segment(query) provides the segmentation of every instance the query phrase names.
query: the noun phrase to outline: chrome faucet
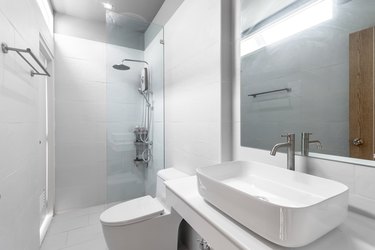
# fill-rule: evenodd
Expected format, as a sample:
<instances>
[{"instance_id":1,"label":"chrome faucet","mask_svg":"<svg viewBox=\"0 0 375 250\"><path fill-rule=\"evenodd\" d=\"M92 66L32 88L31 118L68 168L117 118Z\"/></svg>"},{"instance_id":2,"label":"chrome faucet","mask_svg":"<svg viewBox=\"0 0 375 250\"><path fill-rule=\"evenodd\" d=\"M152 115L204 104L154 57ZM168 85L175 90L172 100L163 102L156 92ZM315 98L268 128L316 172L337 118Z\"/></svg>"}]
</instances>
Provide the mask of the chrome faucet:
<instances>
[{"instance_id":1,"label":"chrome faucet","mask_svg":"<svg viewBox=\"0 0 375 250\"><path fill-rule=\"evenodd\" d=\"M272 149L270 152L271 155L275 156L278 149L282 147L287 147L287 169L290 170L294 171L295 169L295 134L285 134L287 135L283 135L280 137L285 137L287 138L287 142L281 143L276 144Z\"/></svg>"},{"instance_id":2,"label":"chrome faucet","mask_svg":"<svg viewBox=\"0 0 375 250\"><path fill-rule=\"evenodd\" d=\"M310 144L316 144L319 149L323 148L322 147L322 145L320 141L318 140L310 140L310 135L312 135L312 133L303 132L301 135L301 154L304 156L308 156L309 154L309 148Z\"/></svg>"}]
</instances>

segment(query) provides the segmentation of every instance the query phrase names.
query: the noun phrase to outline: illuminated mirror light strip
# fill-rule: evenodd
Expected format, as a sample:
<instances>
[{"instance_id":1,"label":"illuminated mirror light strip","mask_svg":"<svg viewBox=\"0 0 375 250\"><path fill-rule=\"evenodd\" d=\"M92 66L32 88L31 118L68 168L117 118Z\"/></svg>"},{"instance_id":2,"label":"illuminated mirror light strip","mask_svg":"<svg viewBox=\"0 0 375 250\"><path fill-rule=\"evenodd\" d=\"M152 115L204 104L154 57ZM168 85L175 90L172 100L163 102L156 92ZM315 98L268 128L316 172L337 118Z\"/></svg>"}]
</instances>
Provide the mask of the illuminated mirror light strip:
<instances>
[{"instance_id":1,"label":"illuminated mirror light strip","mask_svg":"<svg viewBox=\"0 0 375 250\"><path fill-rule=\"evenodd\" d=\"M245 38L241 42L241 56L244 56L255 51L293 35L299 32L307 29L332 18L333 16L333 5L332 0L321 0L307 6L264 28L257 32Z\"/></svg>"}]
</instances>

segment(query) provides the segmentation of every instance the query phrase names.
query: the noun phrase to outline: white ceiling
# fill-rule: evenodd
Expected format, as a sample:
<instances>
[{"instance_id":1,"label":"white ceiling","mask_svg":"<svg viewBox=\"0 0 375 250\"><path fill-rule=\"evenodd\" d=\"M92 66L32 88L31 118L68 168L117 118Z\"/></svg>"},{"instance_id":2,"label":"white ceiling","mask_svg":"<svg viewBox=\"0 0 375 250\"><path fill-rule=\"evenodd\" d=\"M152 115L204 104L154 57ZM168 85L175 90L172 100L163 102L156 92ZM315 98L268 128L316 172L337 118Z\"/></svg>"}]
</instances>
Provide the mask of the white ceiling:
<instances>
[{"instance_id":1,"label":"white ceiling","mask_svg":"<svg viewBox=\"0 0 375 250\"><path fill-rule=\"evenodd\" d=\"M105 10L103 7L102 2L107 2L113 4L113 11L117 13L131 14L132 16L136 16L140 17L147 22L151 22L157 13L164 2L164 0L51 0L52 6L56 12L80 18L88 20L93 20L105 22L106 20Z\"/></svg>"}]
</instances>

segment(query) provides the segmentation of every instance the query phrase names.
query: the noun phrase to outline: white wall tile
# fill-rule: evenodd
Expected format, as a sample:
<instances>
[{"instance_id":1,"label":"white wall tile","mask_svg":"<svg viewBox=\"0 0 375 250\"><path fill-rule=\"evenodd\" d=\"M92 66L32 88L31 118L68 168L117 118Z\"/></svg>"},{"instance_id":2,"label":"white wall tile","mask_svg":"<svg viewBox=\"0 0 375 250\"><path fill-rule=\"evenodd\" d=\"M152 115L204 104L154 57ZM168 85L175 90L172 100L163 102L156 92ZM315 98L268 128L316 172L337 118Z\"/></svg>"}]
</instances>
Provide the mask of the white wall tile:
<instances>
[{"instance_id":1,"label":"white wall tile","mask_svg":"<svg viewBox=\"0 0 375 250\"><path fill-rule=\"evenodd\" d=\"M105 203L106 197L106 124L107 120L106 103L107 94L106 83L106 44L85 39L57 34L55 44L57 58L55 62L56 74L56 212L76 208L86 207Z\"/></svg>"},{"instance_id":2,"label":"white wall tile","mask_svg":"<svg viewBox=\"0 0 375 250\"><path fill-rule=\"evenodd\" d=\"M106 104L99 101L97 102L63 101L56 101L56 114L57 112L56 120L57 122L64 121L79 121L102 122L106 122Z\"/></svg>"},{"instance_id":3,"label":"white wall tile","mask_svg":"<svg viewBox=\"0 0 375 250\"><path fill-rule=\"evenodd\" d=\"M107 119L110 122L128 122L132 121L134 122L138 121L139 122L141 121L142 113L142 107L140 104L126 103L125 104L119 103L109 103L108 102L107 107L108 112Z\"/></svg>"},{"instance_id":4,"label":"white wall tile","mask_svg":"<svg viewBox=\"0 0 375 250\"><path fill-rule=\"evenodd\" d=\"M58 82L56 89L57 96L56 97L57 100L68 101L97 102L100 101L105 100L107 92L106 91L106 84L99 82L70 81L72 82Z\"/></svg>"},{"instance_id":5,"label":"white wall tile","mask_svg":"<svg viewBox=\"0 0 375 250\"><path fill-rule=\"evenodd\" d=\"M221 113L220 110L220 82L209 83L198 81L196 82L187 82L183 84L166 86L165 94L167 97L165 102L166 108L165 106L166 117L167 121L174 122L220 122Z\"/></svg>"},{"instance_id":6,"label":"white wall tile","mask_svg":"<svg viewBox=\"0 0 375 250\"><path fill-rule=\"evenodd\" d=\"M208 47L198 53L193 53L183 59L181 63L174 65L171 61L166 58L166 66L171 65L170 68L166 68L166 86L173 84L186 84L189 82L204 82L209 83L216 82L220 81L221 73L217 71L220 66L220 44L218 40L214 40L212 44ZM176 53L174 49L166 45L166 57L170 54L171 54L171 57L181 57L180 53ZM166 27L166 41L168 38L168 30ZM181 45L182 49L184 47Z\"/></svg>"},{"instance_id":7,"label":"white wall tile","mask_svg":"<svg viewBox=\"0 0 375 250\"><path fill-rule=\"evenodd\" d=\"M140 79L138 78L136 79L131 81L127 81L112 83L107 84L107 86L106 86L108 90L107 94L110 98L109 97L107 101L110 103L131 104L136 104L141 105L141 101L142 101L139 97L138 88L140 87L134 83Z\"/></svg>"},{"instance_id":8,"label":"white wall tile","mask_svg":"<svg viewBox=\"0 0 375 250\"><path fill-rule=\"evenodd\" d=\"M348 164L343 164L339 162L329 161L323 161L318 159L312 158L307 158L305 162L305 168L304 172L321 177L330 179L338 181L348 186L351 193L355 192L354 187L355 180L354 177L355 166Z\"/></svg>"},{"instance_id":9,"label":"white wall tile","mask_svg":"<svg viewBox=\"0 0 375 250\"><path fill-rule=\"evenodd\" d=\"M85 60L96 61L100 61L105 63L106 59L106 44L86 39L60 34L55 34L54 39L56 45L55 49L56 57L62 58L66 57Z\"/></svg>"},{"instance_id":10,"label":"white wall tile","mask_svg":"<svg viewBox=\"0 0 375 250\"><path fill-rule=\"evenodd\" d=\"M182 64L193 55L204 53L205 50L213 44L219 42L220 38L220 2L211 0L202 2L198 0L191 0L182 3L175 13L165 26L166 54L165 53L166 67L166 71Z\"/></svg>"},{"instance_id":11,"label":"white wall tile","mask_svg":"<svg viewBox=\"0 0 375 250\"><path fill-rule=\"evenodd\" d=\"M357 166L355 168L355 192L356 194L375 201L375 169L371 167Z\"/></svg>"},{"instance_id":12,"label":"white wall tile","mask_svg":"<svg viewBox=\"0 0 375 250\"><path fill-rule=\"evenodd\" d=\"M56 204L56 208L59 211L69 210L69 209L86 207L89 206L94 206L103 202L106 198L106 185L101 185L93 184L91 185L77 185L69 187L62 187L64 188L58 187L56 189L56 195L57 199ZM95 193L93 193L93 190L97 190L95 189L99 190ZM88 167L87 171L91 170Z\"/></svg>"},{"instance_id":13,"label":"white wall tile","mask_svg":"<svg viewBox=\"0 0 375 250\"><path fill-rule=\"evenodd\" d=\"M2 153L0 159L0 192L1 196L0 217L0 249L8 249L17 250L26 249L35 250L39 249L39 225L40 221L39 206L39 197L43 184L42 148L38 144L39 136L42 129L42 122L39 115L40 103L44 97L40 95L42 89L40 84L43 78L37 77L31 78L29 66L14 52L9 53L0 55L0 132L0 149ZM0 29L2 41L7 43L9 47L31 48L35 54L39 55L39 35L42 34L49 45L53 35L46 31L46 25L41 16L36 2L27 0L7 1L1 0L0 5ZM53 45L49 48L53 51Z\"/></svg>"},{"instance_id":14,"label":"white wall tile","mask_svg":"<svg viewBox=\"0 0 375 250\"><path fill-rule=\"evenodd\" d=\"M106 83L106 61L95 61L65 57L58 57L55 62L56 64L56 76L57 74L56 82L59 82L61 84L68 83L74 81L79 81L90 82L92 81L97 82L101 82Z\"/></svg>"},{"instance_id":15,"label":"white wall tile","mask_svg":"<svg viewBox=\"0 0 375 250\"><path fill-rule=\"evenodd\" d=\"M106 126L107 126L105 122L75 121L77 120L60 120L58 124L56 124L56 130L60 132L56 134L58 142L63 144L76 143L106 143Z\"/></svg>"},{"instance_id":16,"label":"white wall tile","mask_svg":"<svg viewBox=\"0 0 375 250\"><path fill-rule=\"evenodd\" d=\"M36 33L38 28L37 25L36 20L33 20L33 15L37 14L30 11L33 7L30 2L26 0L9 2L4 0L0 1L0 5L3 6L1 9L2 14L16 27L15 31L22 35L23 40L29 43L33 43L37 35ZM34 42L33 47L35 45Z\"/></svg>"},{"instance_id":17,"label":"white wall tile","mask_svg":"<svg viewBox=\"0 0 375 250\"><path fill-rule=\"evenodd\" d=\"M222 70L222 27L221 17L223 19L222 1L203 1L192 0L183 2L179 8L165 26L165 66L165 99L166 127L166 166L178 168L194 175L196 167L211 165L231 158L231 147L222 147L224 143L230 141L231 125L230 112L223 112L223 103L231 103L231 93L227 102L223 102L223 96L228 93L223 93L223 79L228 79L227 75L223 77ZM225 120L225 124L221 123Z\"/></svg>"},{"instance_id":18,"label":"white wall tile","mask_svg":"<svg viewBox=\"0 0 375 250\"><path fill-rule=\"evenodd\" d=\"M101 162L101 163L106 161L106 151L105 153L106 143L104 142L100 143L86 142L81 142L79 143L65 143L67 144L60 143L56 147L57 150L56 155L56 159L58 163L63 165L68 164L68 165L73 164L91 164Z\"/></svg>"}]
</instances>

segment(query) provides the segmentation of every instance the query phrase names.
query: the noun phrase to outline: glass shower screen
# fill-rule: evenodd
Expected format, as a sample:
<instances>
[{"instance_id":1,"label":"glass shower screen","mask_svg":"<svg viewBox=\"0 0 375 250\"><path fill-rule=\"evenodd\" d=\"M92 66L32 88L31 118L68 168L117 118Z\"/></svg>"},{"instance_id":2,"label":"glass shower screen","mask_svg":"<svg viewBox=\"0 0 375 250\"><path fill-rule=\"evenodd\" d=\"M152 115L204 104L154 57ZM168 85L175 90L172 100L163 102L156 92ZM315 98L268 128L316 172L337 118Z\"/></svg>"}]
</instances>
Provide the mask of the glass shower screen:
<instances>
[{"instance_id":1,"label":"glass shower screen","mask_svg":"<svg viewBox=\"0 0 375 250\"><path fill-rule=\"evenodd\" d=\"M134 15L113 13L109 11L107 15L106 29L107 39L107 79L106 90L107 123L107 203L124 201L146 195L155 195L157 171L164 168L164 65L163 27L148 22Z\"/></svg>"}]
</instances>

